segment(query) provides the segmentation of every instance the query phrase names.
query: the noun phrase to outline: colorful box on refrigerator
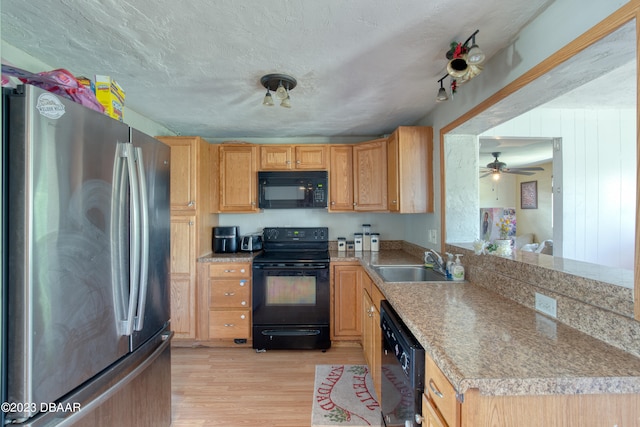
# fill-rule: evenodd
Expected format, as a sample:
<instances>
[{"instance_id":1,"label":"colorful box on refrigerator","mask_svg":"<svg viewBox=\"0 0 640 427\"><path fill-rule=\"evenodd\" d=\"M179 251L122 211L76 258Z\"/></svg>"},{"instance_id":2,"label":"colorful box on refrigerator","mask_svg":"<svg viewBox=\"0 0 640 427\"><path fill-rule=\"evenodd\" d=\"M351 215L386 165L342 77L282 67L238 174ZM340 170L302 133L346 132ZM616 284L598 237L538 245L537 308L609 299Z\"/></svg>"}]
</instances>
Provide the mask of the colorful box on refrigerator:
<instances>
[{"instance_id":1,"label":"colorful box on refrigerator","mask_svg":"<svg viewBox=\"0 0 640 427\"><path fill-rule=\"evenodd\" d=\"M109 76L101 75L95 75L95 93L97 100L105 107L105 113L116 120L123 121L123 110L125 98L125 92L116 81Z\"/></svg>"}]
</instances>

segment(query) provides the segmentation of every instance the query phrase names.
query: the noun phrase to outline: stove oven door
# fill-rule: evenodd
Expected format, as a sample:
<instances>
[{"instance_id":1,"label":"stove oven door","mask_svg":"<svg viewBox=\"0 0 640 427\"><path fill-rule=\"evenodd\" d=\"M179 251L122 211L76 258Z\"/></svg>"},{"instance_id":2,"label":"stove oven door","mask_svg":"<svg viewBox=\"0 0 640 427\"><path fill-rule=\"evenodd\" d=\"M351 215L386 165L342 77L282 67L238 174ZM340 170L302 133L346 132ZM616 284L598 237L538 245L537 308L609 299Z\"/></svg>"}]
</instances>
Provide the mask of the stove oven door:
<instances>
[{"instance_id":1,"label":"stove oven door","mask_svg":"<svg viewBox=\"0 0 640 427\"><path fill-rule=\"evenodd\" d=\"M278 348L330 348L329 330L330 308L330 296L329 267L327 263L291 263L253 264L253 341L255 349Z\"/></svg>"}]
</instances>

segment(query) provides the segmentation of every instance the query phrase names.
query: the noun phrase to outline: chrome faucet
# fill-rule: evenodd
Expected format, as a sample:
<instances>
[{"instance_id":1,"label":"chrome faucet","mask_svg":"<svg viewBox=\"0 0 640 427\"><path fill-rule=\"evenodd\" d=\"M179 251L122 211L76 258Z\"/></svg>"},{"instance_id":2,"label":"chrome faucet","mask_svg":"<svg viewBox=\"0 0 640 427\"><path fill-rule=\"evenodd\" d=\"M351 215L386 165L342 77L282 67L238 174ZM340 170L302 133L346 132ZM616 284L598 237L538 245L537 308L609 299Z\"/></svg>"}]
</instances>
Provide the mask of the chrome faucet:
<instances>
[{"instance_id":1,"label":"chrome faucet","mask_svg":"<svg viewBox=\"0 0 640 427\"><path fill-rule=\"evenodd\" d=\"M444 262L442 256L432 249L428 249L424 254L424 259L425 263L433 264L433 270L438 272L446 276L446 270Z\"/></svg>"}]
</instances>

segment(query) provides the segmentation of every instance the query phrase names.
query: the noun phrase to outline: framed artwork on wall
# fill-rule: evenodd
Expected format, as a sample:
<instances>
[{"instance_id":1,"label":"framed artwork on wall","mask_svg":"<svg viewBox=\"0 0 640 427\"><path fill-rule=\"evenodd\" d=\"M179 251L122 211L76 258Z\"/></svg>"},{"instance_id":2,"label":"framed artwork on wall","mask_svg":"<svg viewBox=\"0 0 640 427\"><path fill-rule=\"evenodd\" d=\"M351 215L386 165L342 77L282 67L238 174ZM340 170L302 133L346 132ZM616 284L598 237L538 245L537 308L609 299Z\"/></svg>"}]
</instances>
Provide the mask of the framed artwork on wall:
<instances>
[{"instance_id":1,"label":"framed artwork on wall","mask_svg":"<svg viewBox=\"0 0 640 427\"><path fill-rule=\"evenodd\" d=\"M538 209L537 190L537 181L530 181L526 182L521 182L521 209Z\"/></svg>"}]
</instances>

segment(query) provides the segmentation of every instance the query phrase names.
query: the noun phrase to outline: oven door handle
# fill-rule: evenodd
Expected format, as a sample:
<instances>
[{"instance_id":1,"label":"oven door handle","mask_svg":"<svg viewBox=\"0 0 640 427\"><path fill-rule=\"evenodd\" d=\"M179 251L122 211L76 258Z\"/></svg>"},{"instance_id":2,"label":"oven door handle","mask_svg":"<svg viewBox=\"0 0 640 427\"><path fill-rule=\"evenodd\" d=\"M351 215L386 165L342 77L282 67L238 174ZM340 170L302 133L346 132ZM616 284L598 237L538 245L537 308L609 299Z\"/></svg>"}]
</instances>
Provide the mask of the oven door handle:
<instances>
[{"instance_id":1,"label":"oven door handle","mask_svg":"<svg viewBox=\"0 0 640 427\"><path fill-rule=\"evenodd\" d=\"M328 269L328 264L303 264L283 263L279 263L281 264L267 265L254 264L253 269L268 270L321 270Z\"/></svg>"}]
</instances>

